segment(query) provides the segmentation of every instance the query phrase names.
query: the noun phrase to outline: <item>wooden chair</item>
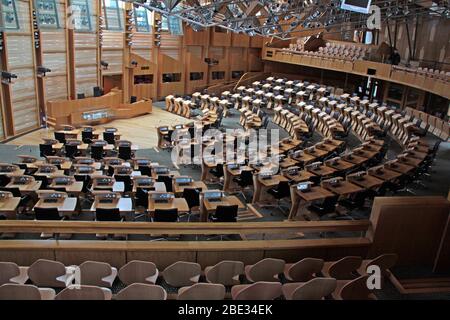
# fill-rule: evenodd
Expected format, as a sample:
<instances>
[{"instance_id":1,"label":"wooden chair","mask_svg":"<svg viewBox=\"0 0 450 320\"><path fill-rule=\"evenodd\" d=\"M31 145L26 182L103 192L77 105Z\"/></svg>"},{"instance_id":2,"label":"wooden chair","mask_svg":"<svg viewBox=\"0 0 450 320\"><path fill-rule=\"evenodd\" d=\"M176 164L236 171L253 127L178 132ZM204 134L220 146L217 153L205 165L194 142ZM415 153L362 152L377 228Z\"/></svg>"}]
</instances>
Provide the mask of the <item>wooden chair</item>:
<instances>
[{"instance_id":1,"label":"wooden chair","mask_svg":"<svg viewBox=\"0 0 450 320\"><path fill-rule=\"evenodd\" d=\"M43 259L39 259L30 266L28 270L28 276L32 283L40 287L64 288L71 284L73 280L73 274L69 270L70 267L66 267L60 262L49 260Z\"/></svg>"},{"instance_id":2,"label":"wooden chair","mask_svg":"<svg viewBox=\"0 0 450 320\"><path fill-rule=\"evenodd\" d=\"M177 287L189 286L193 284L198 283L201 273L201 266L197 263L178 261L167 267L162 273L164 279L170 286Z\"/></svg>"},{"instance_id":3,"label":"wooden chair","mask_svg":"<svg viewBox=\"0 0 450 320\"><path fill-rule=\"evenodd\" d=\"M233 300L274 300L282 295L282 287L281 283L277 282L258 282L248 285L236 285L232 287L231 291L231 295Z\"/></svg>"},{"instance_id":4,"label":"wooden chair","mask_svg":"<svg viewBox=\"0 0 450 320\"><path fill-rule=\"evenodd\" d=\"M337 280L333 278L314 278L307 282L299 283L292 283L284 284L282 288L283 294L286 300L321 300L333 293L335 291L337 284Z\"/></svg>"},{"instance_id":5,"label":"wooden chair","mask_svg":"<svg viewBox=\"0 0 450 320\"><path fill-rule=\"evenodd\" d=\"M80 270L81 278L81 284L86 285L104 287L111 287L118 273L116 268L110 266L108 263L92 261L85 261L79 266Z\"/></svg>"},{"instance_id":6,"label":"wooden chair","mask_svg":"<svg viewBox=\"0 0 450 320\"><path fill-rule=\"evenodd\" d=\"M235 285L240 283L239 276L244 273L244 263L239 261L222 261L217 264L213 266L209 266L205 268L205 275L207 282L212 283L221 284L226 286Z\"/></svg>"},{"instance_id":7,"label":"wooden chair","mask_svg":"<svg viewBox=\"0 0 450 320\"><path fill-rule=\"evenodd\" d=\"M324 263L323 259L309 258L304 258L296 263L290 264L285 264L284 274L285 278L290 281L295 282L305 282L310 280L314 278L316 274L320 273L323 267Z\"/></svg>"},{"instance_id":8,"label":"wooden chair","mask_svg":"<svg viewBox=\"0 0 450 320\"><path fill-rule=\"evenodd\" d=\"M274 282L279 281L278 276L281 273L283 273L285 265L285 261L280 259L267 258L260 261L253 265L249 265L245 266L245 274L248 281L253 282L265 281L268 282Z\"/></svg>"},{"instance_id":9,"label":"wooden chair","mask_svg":"<svg viewBox=\"0 0 450 320\"><path fill-rule=\"evenodd\" d=\"M126 285L130 285L134 283L140 283L155 284L159 274L159 272L155 264L151 262L133 260L129 262L120 269L118 275L121 281Z\"/></svg>"},{"instance_id":10,"label":"wooden chair","mask_svg":"<svg viewBox=\"0 0 450 320\"><path fill-rule=\"evenodd\" d=\"M167 300L167 293L164 288L158 285L151 284L137 283L133 283L125 288L115 295L114 300Z\"/></svg>"},{"instance_id":11,"label":"wooden chair","mask_svg":"<svg viewBox=\"0 0 450 320\"><path fill-rule=\"evenodd\" d=\"M357 270L358 274L362 276L367 274L367 268L372 265L374 265L378 266L381 270L382 276L385 277L389 277L390 275L390 271L389 269L393 267L396 263L398 259L398 255L396 254L383 254L373 259L367 260L363 260L361 265Z\"/></svg>"},{"instance_id":12,"label":"wooden chair","mask_svg":"<svg viewBox=\"0 0 450 320\"><path fill-rule=\"evenodd\" d=\"M178 293L177 300L222 300L225 298L225 294L226 290L224 285L220 284L204 283L196 283L195 285L179 288Z\"/></svg>"},{"instance_id":13,"label":"wooden chair","mask_svg":"<svg viewBox=\"0 0 450 320\"><path fill-rule=\"evenodd\" d=\"M336 290L332 294L332 298L335 300L375 300L377 299L373 292L368 288L367 283L368 276L367 275L361 276L353 280L338 280Z\"/></svg>"},{"instance_id":14,"label":"wooden chair","mask_svg":"<svg viewBox=\"0 0 450 320\"><path fill-rule=\"evenodd\" d=\"M0 286L0 300L53 300L56 294L54 289L49 288L39 288L33 285L15 284L4 284Z\"/></svg>"},{"instance_id":15,"label":"wooden chair","mask_svg":"<svg viewBox=\"0 0 450 320\"><path fill-rule=\"evenodd\" d=\"M0 262L0 285L7 284L7 283L20 284L25 284L25 283L28 279L28 267L19 267L16 263L8 262Z\"/></svg>"},{"instance_id":16,"label":"wooden chair","mask_svg":"<svg viewBox=\"0 0 450 320\"><path fill-rule=\"evenodd\" d=\"M340 280L346 280L355 279L357 276L357 269L361 266L362 262L362 258L355 256L348 256L334 262L325 262L321 272L324 277L329 277L334 278Z\"/></svg>"}]
</instances>

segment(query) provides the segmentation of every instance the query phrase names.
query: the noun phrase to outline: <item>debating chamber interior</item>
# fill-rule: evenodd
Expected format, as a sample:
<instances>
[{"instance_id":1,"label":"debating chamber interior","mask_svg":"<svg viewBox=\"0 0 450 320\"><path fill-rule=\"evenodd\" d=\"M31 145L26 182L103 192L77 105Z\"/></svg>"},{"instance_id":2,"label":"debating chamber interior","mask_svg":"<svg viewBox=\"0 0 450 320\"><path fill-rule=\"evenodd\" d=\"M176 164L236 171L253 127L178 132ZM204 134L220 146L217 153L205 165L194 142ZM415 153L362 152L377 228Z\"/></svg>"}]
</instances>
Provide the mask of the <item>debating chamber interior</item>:
<instances>
[{"instance_id":1,"label":"debating chamber interior","mask_svg":"<svg viewBox=\"0 0 450 320\"><path fill-rule=\"evenodd\" d=\"M450 2L437 0L142 0L2 0L0 7L0 300L450 300L450 121Z\"/></svg>"}]
</instances>

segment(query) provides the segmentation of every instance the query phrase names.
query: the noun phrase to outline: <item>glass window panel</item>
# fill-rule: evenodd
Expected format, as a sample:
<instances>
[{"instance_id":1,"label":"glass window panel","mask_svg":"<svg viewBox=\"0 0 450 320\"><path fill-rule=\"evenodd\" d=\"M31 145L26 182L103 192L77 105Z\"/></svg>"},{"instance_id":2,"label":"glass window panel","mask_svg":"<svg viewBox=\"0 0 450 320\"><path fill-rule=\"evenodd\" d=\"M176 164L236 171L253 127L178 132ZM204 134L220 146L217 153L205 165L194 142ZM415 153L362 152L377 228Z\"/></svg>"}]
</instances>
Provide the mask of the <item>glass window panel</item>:
<instances>
[{"instance_id":1,"label":"glass window panel","mask_svg":"<svg viewBox=\"0 0 450 320\"><path fill-rule=\"evenodd\" d=\"M19 29L18 15L17 14L16 4L15 0L10 0L12 1L2 1L1 10L1 20L2 18L1 24L2 28L7 29Z\"/></svg>"},{"instance_id":2,"label":"glass window panel","mask_svg":"<svg viewBox=\"0 0 450 320\"><path fill-rule=\"evenodd\" d=\"M36 0L35 4L36 6L37 20L40 28L51 28L55 29L60 27L59 22L57 5L55 0Z\"/></svg>"}]
</instances>

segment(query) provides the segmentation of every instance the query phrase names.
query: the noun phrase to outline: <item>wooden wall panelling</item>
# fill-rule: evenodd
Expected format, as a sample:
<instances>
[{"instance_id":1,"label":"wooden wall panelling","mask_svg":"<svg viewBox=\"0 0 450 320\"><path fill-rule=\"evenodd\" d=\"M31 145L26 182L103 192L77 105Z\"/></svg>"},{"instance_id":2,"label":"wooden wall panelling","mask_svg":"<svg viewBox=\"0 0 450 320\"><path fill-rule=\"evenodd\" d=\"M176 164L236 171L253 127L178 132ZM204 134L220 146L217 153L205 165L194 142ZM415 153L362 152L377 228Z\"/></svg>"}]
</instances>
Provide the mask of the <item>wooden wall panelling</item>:
<instances>
[{"instance_id":1,"label":"wooden wall panelling","mask_svg":"<svg viewBox=\"0 0 450 320\"><path fill-rule=\"evenodd\" d=\"M208 49L208 57L218 61L218 64L209 67L209 75L208 82L210 85L225 82L230 80L230 76L229 67L230 69L229 60L229 48L225 47L220 47L210 46ZM218 79L214 80L211 73L216 72L225 72L225 77L222 79Z\"/></svg>"},{"instance_id":2,"label":"wooden wall panelling","mask_svg":"<svg viewBox=\"0 0 450 320\"><path fill-rule=\"evenodd\" d=\"M153 78L151 84L133 84L133 95L138 97L138 101L141 98L156 98L157 95L156 90L158 77L157 76L157 67L154 62L155 57L153 53L153 39L151 33L135 32L133 39L133 45L131 49L131 55L130 60L134 60L138 61L138 67L133 69L133 76L140 75L149 75Z\"/></svg>"},{"instance_id":3,"label":"wooden wall panelling","mask_svg":"<svg viewBox=\"0 0 450 320\"><path fill-rule=\"evenodd\" d=\"M231 46L231 41L232 35L231 37L231 32L223 29L219 29L217 30L213 27L210 31L210 45L219 47L220 46L227 47ZM222 30L223 31L218 31L218 30Z\"/></svg>"},{"instance_id":4,"label":"wooden wall panelling","mask_svg":"<svg viewBox=\"0 0 450 320\"><path fill-rule=\"evenodd\" d=\"M176 54L180 50L166 50L160 49L161 52L159 57L161 62L159 65L159 71L160 75L158 81L160 90L158 94L158 98L162 98L170 94L184 94L184 87L185 83L184 78L184 67L182 62L181 57ZM180 73L180 82L163 82L163 73Z\"/></svg>"},{"instance_id":5,"label":"wooden wall panelling","mask_svg":"<svg viewBox=\"0 0 450 320\"><path fill-rule=\"evenodd\" d=\"M196 91L200 90L206 86L208 82L208 66L205 62L204 47L200 46L188 46L185 50L185 81L186 85L185 90L186 93L192 93ZM203 78L200 80L190 80L190 75L194 72L203 73Z\"/></svg>"},{"instance_id":6,"label":"wooden wall panelling","mask_svg":"<svg viewBox=\"0 0 450 320\"><path fill-rule=\"evenodd\" d=\"M231 36L231 47L235 48L240 47L249 47L250 43L250 38L248 35L244 34L236 33L232 33Z\"/></svg>"},{"instance_id":7,"label":"wooden wall panelling","mask_svg":"<svg viewBox=\"0 0 450 320\"><path fill-rule=\"evenodd\" d=\"M450 27L450 22L444 19L425 17L419 18L417 33L416 45L415 60L426 60L437 61L446 63L450 62L450 49L448 41L448 31ZM405 22L398 25L396 44L396 47L399 51L402 60L407 60L409 56L408 40L407 36ZM389 45L389 37L386 24L384 24L380 32L380 43L384 41ZM410 33L411 45L413 45L416 25L415 19L408 23ZM394 24L391 22L390 27L392 40L394 43ZM428 65L424 62L424 66L433 68L433 65Z\"/></svg>"},{"instance_id":8,"label":"wooden wall panelling","mask_svg":"<svg viewBox=\"0 0 450 320\"><path fill-rule=\"evenodd\" d=\"M167 33L163 33L161 39L161 44L158 50L159 54L158 59L158 77L157 81L158 85L158 92L157 94L158 98L163 98L170 94L184 94L185 83L184 74L185 73L184 66L184 60L182 46L182 38L179 36L174 36ZM171 82L163 83L163 73L180 73L180 82Z\"/></svg>"},{"instance_id":9,"label":"wooden wall panelling","mask_svg":"<svg viewBox=\"0 0 450 320\"><path fill-rule=\"evenodd\" d=\"M31 27L31 19L32 9L30 1L26 0L16 1L16 6L19 19L19 30L11 31L7 31L6 35L8 39L7 53L9 72L17 75L18 79L10 86L11 90L11 96L13 131L14 135L34 129L39 126L39 118L37 88L35 69L34 44L33 35Z\"/></svg>"},{"instance_id":10,"label":"wooden wall panelling","mask_svg":"<svg viewBox=\"0 0 450 320\"><path fill-rule=\"evenodd\" d=\"M207 46L209 41L210 34L209 33L209 29L208 29L201 31L196 32L190 27L185 24L184 25L184 33L183 38L184 46Z\"/></svg>"},{"instance_id":11,"label":"wooden wall panelling","mask_svg":"<svg viewBox=\"0 0 450 320\"><path fill-rule=\"evenodd\" d=\"M248 37L250 38L250 42L249 44L250 48L263 48L263 47L265 40L266 39L260 36L254 36L252 37Z\"/></svg>"},{"instance_id":12,"label":"wooden wall panelling","mask_svg":"<svg viewBox=\"0 0 450 320\"><path fill-rule=\"evenodd\" d=\"M261 49L257 48L249 48L248 51L248 66L247 70L250 71L263 71L263 62L261 56Z\"/></svg>"},{"instance_id":13,"label":"wooden wall panelling","mask_svg":"<svg viewBox=\"0 0 450 320\"><path fill-rule=\"evenodd\" d=\"M247 72L248 64L248 55L247 53L248 49L244 47L230 47L229 50L229 69L230 79L231 81L235 81L239 80L242 75L246 72ZM232 73L236 72L240 72L238 71L242 72L241 75L235 75Z\"/></svg>"},{"instance_id":14,"label":"wooden wall panelling","mask_svg":"<svg viewBox=\"0 0 450 320\"><path fill-rule=\"evenodd\" d=\"M78 94L84 93L87 98L93 96L93 87L98 86L99 82L98 75L99 77L99 66L98 56L99 52L98 48L97 19L98 5L99 5L98 1L93 0L89 0L89 4L91 27L91 31L74 30L73 38L74 48L74 61L75 93Z\"/></svg>"},{"instance_id":15,"label":"wooden wall panelling","mask_svg":"<svg viewBox=\"0 0 450 320\"><path fill-rule=\"evenodd\" d=\"M45 95L47 100L54 100L67 99L69 92L67 64L67 44L66 33L64 29L50 30L41 29L42 62L44 67L51 69L51 72L46 74L45 81Z\"/></svg>"},{"instance_id":16,"label":"wooden wall panelling","mask_svg":"<svg viewBox=\"0 0 450 320\"><path fill-rule=\"evenodd\" d=\"M434 266L436 256L443 236L445 227L449 218L449 211L450 203L443 197L438 197L428 196L426 197L383 197L375 198L370 219L373 226L366 232L366 237L372 241L372 245L369 253L369 257L375 257L384 253L397 253L399 257L398 266L405 266L418 265L428 267Z\"/></svg>"},{"instance_id":17,"label":"wooden wall panelling","mask_svg":"<svg viewBox=\"0 0 450 320\"><path fill-rule=\"evenodd\" d=\"M112 31L105 30L103 33L102 58L102 60L108 63L108 70L102 70L102 75L113 75L122 74L124 49L123 32Z\"/></svg>"},{"instance_id":18,"label":"wooden wall panelling","mask_svg":"<svg viewBox=\"0 0 450 320\"><path fill-rule=\"evenodd\" d=\"M2 100L2 121L3 133L3 139L14 135L13 114L12 110L11 95L11 84L7 84L2 81L1 86ZM3 38L3 49L1 52L1 64L2 70L9 71L8 62L8 56L7 52L8 44L6 33L2 32Z\"/></svg>"}]
</instances>

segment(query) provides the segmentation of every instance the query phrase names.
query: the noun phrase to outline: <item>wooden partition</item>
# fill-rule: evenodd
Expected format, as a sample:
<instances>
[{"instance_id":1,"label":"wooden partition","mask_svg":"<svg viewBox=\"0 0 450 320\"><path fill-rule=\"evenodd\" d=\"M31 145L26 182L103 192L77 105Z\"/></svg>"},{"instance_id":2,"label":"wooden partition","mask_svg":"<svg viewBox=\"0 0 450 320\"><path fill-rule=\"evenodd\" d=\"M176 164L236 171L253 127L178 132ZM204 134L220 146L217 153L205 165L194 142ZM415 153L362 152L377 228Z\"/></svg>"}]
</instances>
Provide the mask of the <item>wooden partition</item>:
<instances>
[{"instance_id":1,"label":"wooden partition","mask_svg":"<svg viewBox=\"0 0 450 320\"><path fill-rule=\"evenodd\" d=\"M153 242L145 241L106 241L48 240L44 241L24 240L14 240L0 241L0 261L12 261L22 265L29 265L39 258L43 258L60 261L66 265L79 264L87 260L104 261L116 267L120 267L130 261L135 260L153 261L161 269L177 261L185 261L198 262L203 268L224 260L238 260L250 265L267 257L284 259L288 262L295 262L306 257L315 257L327 260L335 260L348 255L366 256L370 241L363 237L355 236L344 238L285 240L202 241ZM309 232L331 231L335 230L359 232L367 230L369 222L365 221L321 221L299 222L213 223L161 223L127 222L123 223L107 222L102 223L87 221L52 222L48 221L0 221L0 231L23 232L44 232L97 233L146 234L205 234L209 235L219 233L227 234L294 233L298 231Z\"/></svg>"},{"instance_id":2,"label":"wooden partition","mask_svg":"<svg viewBox=\"0 0 450 320\"><path fill-rule=\"evenodd\" d=\"M118 118L128 118L152 112L152 101L147 99L141 100L132 104L122 104L123 98L122 91L114 88L111 92L100 97L93 97L75 100L68 100L48 101L48 114L54 121L53 125L57 127L64 124L69 124L77 126L108 122ZM95 120L83 119L83 113L96 111L105 110L109 114L104 118Z\"/></svg>"},{"instance_id":3,"label":"wooden partition","mask_svg":"<svg viewBox=\"0 0 450 320\"><path fill-rule=\"evenodd\" d=\"M399 255L398 266L405 266L418 265L428 267L449 265L450 261L441 259L448 259L448 253L441 250L441 255L438 255L439 248L449 248L449 241L448 230L444 233L449 217L450 203L443 197L433 197L385 197L375 198L370 219L372 224L366 235L373 242L369 251L369 257L375 257L383 253L395 252Z\"/></svg>"}]
</instances>

